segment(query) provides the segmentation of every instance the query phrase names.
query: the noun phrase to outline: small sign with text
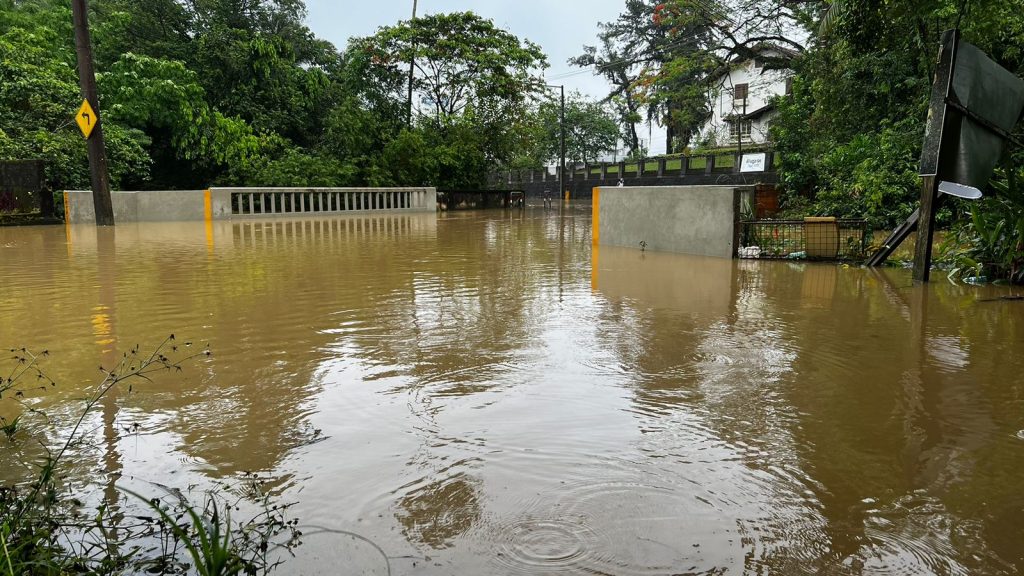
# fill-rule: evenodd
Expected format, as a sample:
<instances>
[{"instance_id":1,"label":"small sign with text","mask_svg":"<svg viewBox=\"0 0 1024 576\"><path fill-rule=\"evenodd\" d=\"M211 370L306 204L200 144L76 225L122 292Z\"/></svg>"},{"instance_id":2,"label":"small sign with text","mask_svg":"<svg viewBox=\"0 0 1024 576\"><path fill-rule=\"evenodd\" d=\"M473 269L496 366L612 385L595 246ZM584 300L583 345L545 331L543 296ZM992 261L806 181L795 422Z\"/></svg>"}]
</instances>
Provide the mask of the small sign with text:
<instances>
[{"instance_id":1,"label":"small sign with text","mask_svg":"<svg viewBox=\"0 0 1024 576\"><path fill-rule=\"evenodd\" d=\"M766 168L766 153L756 153L754 154L745 154L742 156L740 172L764 172Z\"/></svg>"}]
</instances>

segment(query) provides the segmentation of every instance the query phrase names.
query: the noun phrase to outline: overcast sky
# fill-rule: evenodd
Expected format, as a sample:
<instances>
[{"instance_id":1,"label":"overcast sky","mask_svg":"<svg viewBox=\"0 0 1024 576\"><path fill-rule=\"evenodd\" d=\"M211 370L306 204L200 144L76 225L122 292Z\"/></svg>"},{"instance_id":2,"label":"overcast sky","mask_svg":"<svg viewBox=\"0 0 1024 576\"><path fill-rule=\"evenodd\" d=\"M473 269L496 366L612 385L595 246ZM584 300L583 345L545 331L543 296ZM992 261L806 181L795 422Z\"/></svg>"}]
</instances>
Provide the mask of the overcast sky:
<instances>
[{"instance_id":1,"label":"overcast sky","mask_svg":"<svg viewBox=\"0 0 1024 576\"><path fill-rule=\"evenodd\" d=\"M432 13L470 10L494 21L496 25L540 45L548 57L549 67L545 73L549 77L580 70L567 64L568 58L581 54L583 45L597 45L598 22L614 20L624 7L624 0L418 0L418 16ZM332 42L340 49L344 48L349 38L371 35L380 27L411 18L413 0L306 0L309 26L317 36ZM552 81L557 84L564 83L567 89L577 89L595 98L607 96L608 86L604 80L588 72ZM653 153L664 152L664 140L655 126ZM643 138L647 139L647 130L643 129Z\"/></svg>"}]
</instances>

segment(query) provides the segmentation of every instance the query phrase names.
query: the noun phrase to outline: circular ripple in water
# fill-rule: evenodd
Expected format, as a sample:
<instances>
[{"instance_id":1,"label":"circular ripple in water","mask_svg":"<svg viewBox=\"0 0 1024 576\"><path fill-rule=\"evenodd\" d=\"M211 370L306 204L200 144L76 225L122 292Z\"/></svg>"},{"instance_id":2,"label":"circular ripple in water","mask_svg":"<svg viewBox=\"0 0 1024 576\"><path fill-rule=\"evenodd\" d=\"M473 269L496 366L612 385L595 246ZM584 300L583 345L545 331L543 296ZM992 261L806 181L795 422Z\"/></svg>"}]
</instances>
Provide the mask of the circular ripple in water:
<instances>
[{"instance_id":1,"label":"circular ripple in water","mask_svg":"<svg viewBox=\"0 0 1024 576\"><path fill-rule=\"evenodd\" d=\"M522 507L527 511L514 514L510 519L491 522L481 530L496 542L498 573L534 574L541 573L643 575L723 568L714 564L736 533L729 534L729 520L717 521L715 510L678 487L660 487L622 480L605 480L591 483L579 482L565 485L556 490L539 495Z\"/></svg>"},{"instance_id":2,"label":"circular ripple in water","mask_svg":"<svg viewBox=\"0 0 1024 576\"><path fill-rule=\"evenodd\" d=\"M573 567L582 567L592 562L598 549L606 543L582 518L550 518L546 519L524 518L505 529L496 556L497 561L506 568L519 573L562 572Z\"/></svg>"}]
</instances>

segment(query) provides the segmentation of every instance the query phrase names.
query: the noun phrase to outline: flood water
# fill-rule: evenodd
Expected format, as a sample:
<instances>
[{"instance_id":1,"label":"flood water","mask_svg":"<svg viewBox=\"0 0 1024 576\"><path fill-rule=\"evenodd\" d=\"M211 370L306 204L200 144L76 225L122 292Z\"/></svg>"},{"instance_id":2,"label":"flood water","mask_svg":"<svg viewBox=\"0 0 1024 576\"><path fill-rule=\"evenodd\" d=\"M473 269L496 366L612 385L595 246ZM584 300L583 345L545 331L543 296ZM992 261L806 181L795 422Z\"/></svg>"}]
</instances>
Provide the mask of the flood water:
<instances>
[{"instance_id":1,"label":"flood water","mask_svg":"<svg viewBox=\"0 0 1024 576\"><path fill-rule=\"evenodd\" d=\"M101 373L137 344L145 352L173 332L178 343L209 344L213 354L107 396L83 430L95 441L69 458L68 481L118 503L114 484L152 491L153 482L188 491L257 471L274 497L292 503L301 524L357 532L387 553L393 574L1017 574L1024 567L1024 301L1004 299L1014 288L953 286L939 273L931 286L914 286L907 270L845 268L829 264L721 260L591 246L589 206L566 211L501 211L247 222L121 225L112 230L78 227L0 228L0 346L50 351L42 366L59 385L27 396L30 404L51 414L56 443ZM365 541L310 529L298 559L280 573L386 574L385 560ZM33 443L0 439L0 475L5 482L29 476ZM18 410L7 397L0 415Z\"/></svg>"}]
</instances>

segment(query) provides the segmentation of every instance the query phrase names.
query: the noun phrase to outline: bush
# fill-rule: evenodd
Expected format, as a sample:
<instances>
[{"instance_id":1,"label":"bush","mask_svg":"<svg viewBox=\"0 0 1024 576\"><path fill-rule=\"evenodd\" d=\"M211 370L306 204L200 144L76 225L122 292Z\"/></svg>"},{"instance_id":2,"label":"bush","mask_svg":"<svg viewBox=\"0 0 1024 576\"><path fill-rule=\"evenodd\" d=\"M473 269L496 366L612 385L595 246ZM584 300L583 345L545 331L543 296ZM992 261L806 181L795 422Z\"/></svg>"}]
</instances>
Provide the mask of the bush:
<instances>
[{"instance_id":1,"label":"bush","mask_svg":"<svg viewBox=\"0 0 1024 576\"><path fill-rule=\"evenodd\" d=\"M980 200L972 203L969 218L958 221L940 248L940 258L947 260L953 265L949 275L956 278L985 277L992 279L1005 279L1015 283L1024 283L1024 189L1005 178L999 178L993 183L992 192Z\"/></svg>"}]
</instances>

